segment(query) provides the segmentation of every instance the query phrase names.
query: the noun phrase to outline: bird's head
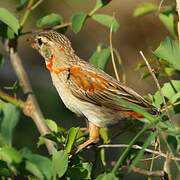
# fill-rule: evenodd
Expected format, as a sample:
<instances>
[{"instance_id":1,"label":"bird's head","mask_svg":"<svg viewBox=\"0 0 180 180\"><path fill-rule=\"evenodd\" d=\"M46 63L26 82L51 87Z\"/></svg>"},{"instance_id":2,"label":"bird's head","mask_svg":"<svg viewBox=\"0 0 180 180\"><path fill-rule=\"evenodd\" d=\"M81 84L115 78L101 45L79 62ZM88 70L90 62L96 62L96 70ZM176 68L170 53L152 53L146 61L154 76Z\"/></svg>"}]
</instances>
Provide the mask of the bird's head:
<instances>
[{"instance_id":1,"label":"bird's head","mask_svg":"<svg viewBox=\"0 0 180 180\"><path fill-rule=\"evenodd\" d=\"M50 30L52 31L46 31L38 33L37 33L33 35L29 38L27 39L30 43L32 45L30 46L39 51L38 52L46 59L44 60L48 60L53 54L55 52L61 51L66 55L74 53L74 51L71 46L71 42L69 41L67 37L61 34L56 32L57 31Z\"/></svg>"}]
</instances>

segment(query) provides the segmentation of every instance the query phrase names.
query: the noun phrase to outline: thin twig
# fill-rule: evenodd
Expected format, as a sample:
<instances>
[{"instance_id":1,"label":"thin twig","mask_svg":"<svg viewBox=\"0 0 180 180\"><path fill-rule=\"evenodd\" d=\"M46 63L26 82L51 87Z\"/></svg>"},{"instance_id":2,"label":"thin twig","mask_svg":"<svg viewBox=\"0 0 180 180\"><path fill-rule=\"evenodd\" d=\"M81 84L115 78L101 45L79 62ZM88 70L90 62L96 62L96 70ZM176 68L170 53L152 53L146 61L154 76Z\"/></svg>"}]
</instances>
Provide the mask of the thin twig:
<instances>
[{"instance_id":1,"label":"thin twig","mask_svg":"<svg viewBox=\"0 0 180 180\"><path fill-rule=\"evenodd\" d=\"M167 141L166 136L164 133L161 133L162 140L164 141L167 146L168 149L171 154L170 155L172 160L174 160L174 162L178 170L180 171L180 166L177 161L179 161L177 159L173 159L174 156L175 158L174 152L171 147Z\"/></svg>"},{"instance_id":2,"label":"thin twig","mask_svg":"<svg viewBox=\"0 0 180 180\"><path fill-rule=\"evenodd\" d=\"M158 155L155 156L153 153L154 156L149 158L144 158L140 160L143 161L147 161L156 159L162 156ZM151 168L150 171L152 171Z\"/></svg>"},{"instance_id":3,"label":"thin twig","mask_svg":"<svg viewBox=\"0 0 180 180\"><path fill-rule=\"evenodd\" d=\"M113 168L111 172L115 174L116 174L122 163L125 159L127 155L127 154L130 150L131 148L135 143L140 136L149 128L150 128L151 124L144 126L135 136L129 143L128 147L126 148L118 159Z\"/></svg>"},{"instance_id":4,"label":"thin twig","mask_svg":"<svg viewBox=\"0 0 180 180\"><path fill-rule=\"evenodd\" d=\"M168 107L166 108L170 109L175 106L176 106L180 104L180 101L174 103L166 106ZM165 111L165 108L163 108L162 107L161 112Z\"/></svg>"},{"instance_id":5,"label":"thin twig","mask_svg":"<svg viewBox=\"0 0 180 180\"><path fill-rule=\"evenodd\" d=\"M0 98L6 101L11 103L16 106L20 108L23 108L24 106L24 102L21 100L11 96L1 90L0 91Z\"/></svg>"},{"instance_id":6,"label":"thin twig","mask_svg":"<svg viewBox=\"0 0 180 180\"><path fill-rule=\"evenodd\" d=\"M48 30L54 30L66 27L71 26L72 23L71 22L68 22L58 25L48 27L36 29L30 31L24 32L21 33L20 36L26 35L30 34L37 33Z\"/></svg>"},{"instance_id":7,"label":"thin twig","mask_svg":"<svg viewBox=\"0 0 180 180\"><path fill-rule=\"evenodd\" d=\"M20 26L23 27L23 26L30 14L32 5L33 5L34 1L35 0L29 0L28 4L25 10L25 12L20 22Z\"/></svg>"},{"instance_id":8,"label":"thin twig","mask_svg":"<svg viewBox=\"0 0 180 180\"><path fill-rule=\"evenodd\" d=\"M130 146L126 144L106 144L98 146L98 148L126 148ZM165 158L168 156L164 153L150 149L146 148L145 151L145 152L150 153L157 155L159 155ZM132 145L131 148L136 149L142 149L142 147L138 145ZM169 157L173 160L180 161L180 157Z\"/></svg>"},{"instance_id":9,"label":"thin twig","mask_svg":"<svg viewBox=\"0 0 180 180\"><path fill-rule=\"evenodd\" d=\"M32 6L31 7L31 11L38 7L44 0L40 0L38 1Z\"/></svg>"},{"instance_id":10,"label":"thin twig","mask_svg":"<svg viewBox=\"0 0 180 180\"><path fill-rule=\"evenodd\" d=\"M26 8L23 16L20 22L20 27L23 28L23 26L25 23L31 12L32 11L40 5L44 0L39 0L35 3L34 4L34 0L29 0L28 4Z\"/></svg>"},{"instance_id":11,"label":"thin twig","mask_svg":"<svg viewBox=\"0 0 180 180\"><path fill-rule=\"evenodd\" d=\"M158 171L150 171L142 169L137 167L134 167L130 170L133 171L135 173L141 174L146 176L150 176L163 177L165 175L164 171L156 170ZM124 169L128 169L128 167L123 167Z\"/></svg>"},{"instance_id":12,"label":"thin twig","mask_svg":"<svg viewBox=\"0 0 180 180\"><path fill-rule=\"evenodd\" d=\"M110 49L112 62L115 75L117 80L120 81L118 73L115 62L113 50L112 39L112 38L113 24L112 22L110 30L110 38L109 36L110 44Z\"/></svg>"},{"instance_id":13,"label":"thin twig","mask_svg":"<svg viewBox=\"0 0 180 180\"><path fill-rule=\"evenodd\" d=\"M161 0L158 7L158 11L160 11L161 8L164 1L165 0Z\"/></svg>"},{"instance_id":14,"label":"thin twig","mask_svg":"<svg viewBox=\"0 0 180 180\"><path fill-rule=\"evenodd\" d=\"M167 156L165 161L163 169L165 173L166 172L168 176L168 180L172 180L172 176L170 170L170 166L171 160L169 152L167 152Z\"/></svg>"},{"instance_id":15,"label":"thin twig","mask_svg":"<svg viewBox=\"0 0 180 180\"><path fill-rule=\"evenodd\" d=\"M113 49L113 50L117 58L117 60L119 64L122 71L122 83L126 84L126 76L124 67L122 63L122 59L118 50L114 48Z\"/></svg>"},{"instance_id":16,"label":"thin twig","mask_svg":"<svg viewBox=\"0 0 180 180\"><path fill-rule=\"evenodd\" d=\"M155 140L154 150L156 151L159 147L159 152L161 152L159 145L160 147L159 142L160 144L159 137L159 136L157 136ZM154 159L155 159L159 156L161 155L157 155L157 157L154 153L151 158L150 168L149 171L153 171ZM148 179L148 180L152 180L150 176Z\"/></svg>"},{"instance_id":17,"label":"thin twig","mask_svg":"<svg viewBox=\"0 0 180 180\"><path fill-rule=\"evenodd\" d=\"M31 103L33 107L33 111L29 114L26 114L32 118L37 127L37 128L41 135L44 135L50 132L45 122L39 106L37 102L36 98L33 93L32 88L25 70L22 64L22 62L18 54L14 49L13 47L9 48L8 43L7 43L5 48L7 51L9 55L10 61L17 76L20 83L25 94L28 94L28 102L32 102ZM52 141L45 139L45 143L49 153L52 153L54 150L54 145Z\"/></svg>"},{"instance_id":18,"label":"thin twig","mask_svg":"<svg viewBox=\"0 0 180 180\"><path fill-rule=\"evenodd\" d=\"M158 80L155 75L148 61L142 51L140 51L140 54L145 62L147 66L149 71L155 82L161 97L163 101L163 102L166 112L167 115L169 119L170 121L171 119L167 106L165 99L163 94L159 83Z\"/></svg>"}]
</instances>

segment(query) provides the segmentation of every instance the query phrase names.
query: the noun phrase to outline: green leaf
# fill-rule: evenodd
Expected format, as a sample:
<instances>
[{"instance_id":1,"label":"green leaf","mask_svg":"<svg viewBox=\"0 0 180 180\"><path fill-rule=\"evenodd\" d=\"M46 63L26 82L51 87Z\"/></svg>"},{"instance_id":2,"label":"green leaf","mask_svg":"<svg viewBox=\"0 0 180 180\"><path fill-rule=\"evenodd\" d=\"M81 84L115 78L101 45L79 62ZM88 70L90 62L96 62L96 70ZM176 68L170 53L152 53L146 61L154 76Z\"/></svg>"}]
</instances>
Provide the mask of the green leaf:
<instances>
[{"instance_id":1,"label":"green leaf","mask_svg":"<svg viewBox=\"0 0 180 180\"><path fill-rule=\"evenodd\" d=\"M19 109L15 106L9 103L6 103L3 107L3 119L1 125L1 132L2 136L8 145L11 145L12 143L12 137L13 131L17 124L19 120Z\"/></svg>"},{"instance_id":2,"label":"green leaf","mask_svg":"<svg viewBox=\"0 0 180 180\"><path fill-rule=\"evenodd\" d=\"M141 75L141 79L144 79L150 76L151 75L150 72L145 72Z\"/></svg>"},{"instance_id":3,"label":"green leaf","mask_svg":"<svg viewBox=\"0 0 180 180\"><path fill-rule=\"evenodd\" d=\"M49 158L36 154L34 154L30 152L27 152L23 154L24 158L27 160L28 160L29 163L27 164L26 165L27 170L31 171L33 173L33 172L36 173L36 174L33 175L36 175L38 173L40 177L40 171L43 176L43 180L48 180L52 178L53 174L53 168L51 160Z\"/></svg>"},{"instance_id":4,"label":"green leaf","mask_svg":"<svg viewBox=\"0 0 180 180\"><path fill-rule=\"evenodd\" d=\"M97 67L103 70L104 70L108 62L110 55L110 49L108 48L102 48L102 45L98 45L97 49L96 50L92 55L89 60L90 63L95 65Z\"/></svg>"},{"instance_id":5,"label":"green leaf","mask_svg":"<svg viewBox=\"0 0 180 180\"><path fill-rule=\"evenodd\" d=\"M19 11L23 9L28 3L29 0L20 0L19 4L16 5L16 10Z\"/></svg>"},{"instance_id":6,"label":"green leaf","mask_svg":"<svg viewBox=\"0 0 180 180\"><path fill-rule=\"evenodd\" d=\"M84 24L87 17L87 14L83 12L79 12L79 13L73 15L71 19L72 25L73 26L71 26L73 31L76 33L78 33L82 28Z\"/></svg>"},{"instance_id":7,"label":"green leaf","mask_svg":"<svg viewBox=\"0 0 180 180\"><path fill-rule=\"evenodd\" d=\"M95 8L97 9L98 7L98 9L108 4L111 0L96 0L96 3Z\"/></svg>"},{"instance_id":8,"label":"green leaf","mask_svg":"<svg viewBox=\"0 0 180 180\"><path fill-rule=\"evenodd\" d=\"M173 14L166 14L160 13L159 16L160 21L162 22L167 29L172 35L174 37L176 37L175 26L174 18Z\"/></svg>"},{"instance_id":9,"label":"green leaf","mask_svg":"<svg viewBox=\"0 0 180 180\"><path fill-rule=\"evenodd\" d=\"M118 105L128 109L134 110L133 111L138 113L144 116L144 118L146 118L147 119L149 123L157 123L160 119L160 117L156 117L149 113L143 108L140 106L128 101L123 99L118 96L114 97L114 103L115 101Z\"/></svg>"},{"instance_id":10,"label":"green leaf","mask_svg":"<svg viewBox=\"0 0 180 180\"><path fill-rule=\"evenodd\" d=\"M78 136L79 128L80 127L75 128L73 127L69 129L69 132L66 140L66 144L65 149L67 153L70 153L76 140L77 134Z\"/></svg>"},{"instance_id":11,"label":"green leaf","mask_svg":"<svg viewBox=\"0 0 180 180\"><path fill-rule=\"evenodd\" d=\"M40 170L38 166L38 165L35 164L29 161L26 161L25 164L25 169L31 173L36 177L40 179L40 180L44 180L44 178L43 174Z\"/></svg>"},{"instance_id":12,"label":"green leaf","mask_svg":"<svg viewBox=\"0 0 180 180\"><path fill-rule=\"evenodd\" d=\"M130 150L132 146L143 133L150 127L151 127L151 124L147 125L149 126L144 126L143 129L140 130L136 135L130 142L127 148L126 148L118 159L111 172L114 174L118 171L123 162L126 158L128 154L128 153Z\"/></svg>"},{"instance_id":13,"label":"green leaf","mask_svg":"<svg viewBox=\"0 0 180 180\"><path fill-rule=\"evenodd\" d=\"M99 9L108 4L111 0L96 0L96 4L92 11L89 13L89 16L91 16Z\"/></svg>"},{"instance_id":14,"label":"green leaf","mask_svg":"<svg viewBox=\"0 0 180 180\"><path fill-rule=\"evenodd\" d=\"M86 175L85 179L91 179L91 175L92 167L93 167L92 163L89 163L85 162L81 164L82 168L87 171L87 175Z\"/></svg>"},{"instance_id":15,"label":"green leaf","mask_svg":"<svg viewBox=\"0 0 180 180\"><path fill-rule=\"evenodd\" d=\"M8 25L3 23L3 22L0 21L0 36L6 39L6 38L11 39L13 39L15 36L15 34Z\"/></svg>"},{"instance_id":16,"label":"green leaf","mask_svg":"<svg viewBox=\"0 0 180 180\"><path fill-rule=\"evenodd\" d=\"M1 21L10 27L12 31L16 34L18 34L18 31L20 27L19 23L15 16L8 11L8 10L4 8L0 8L0 21Z\"/></svg>"},{"instance_id":17,"label":"green leaf","mask_svg":"<svg viewBox=\"0 0 180 180\"><path fill-rule=\"evenodd\" d=\"M68 168L67 175L68 178L71 179L78 179L82 180L87 179L91 179L92 163L81 163L79 164L74 166L70 168Z\"/></svg>"},{"instance_id":18,"label":"green leaf","mask_svg":"<svg viewBox=\"0 0 180 180\"><path fill-rule=\"evenodd\" d=\"M175 69L180 70L180 65L179 61L180 53L180 45L175 41L168 37L163 41L162 41L160 45L154 52L155 56L156 56L161 59L165 60L172 65Z\"/></svg>"},{"instance_id":19,"label":"green leaf","mask_svg":"<svg viewBox=\"0 0 180 180\"><path fill-rule=\"evenodd\" d=\"M37 148L38 148L43 145L45 144L45 138L47 137L41 136L38 137L38 142L35 144L37 144ZM46 133L46 135L47 135L47 134Z\"/></svg>"},{"instance_id":20,"label":"green leaf","mask_svg":"<svg viewBox=\"0 0 180 180\"><path fill-rule=\"evenodd\" d=\"M164 14L176 14L177 10L176 12L176 4L173 3L165 6L162 7L164 8L161 8L161 12Z\"/></svg>"},{"instance_id":21,"label":"green leaf","mask_svg":"<svg viewBox=\"0 0 180 180\"><path fill-rule=\"evenodd\" d=\"M153 142L157 134L156 132L151 132L150 134L145 141L143 145L141 150L139 152L135 158L132 162L129 168L130 171L132 168L133 167L137 165L137 164L140 160L143 155L145 150L152 142L152 140Z\"/></svg>"},{"instance_id":22,"label":"green leaf","mask_svg":"<svg viewBox=\"0 0 180 180\"><path fill-rule=\"evenodd\" d=\"M175 73L175 69L170 67L164 67L164 69L165 73L169 76L171 76Z\"/></svg>"},{"instance_id":23,"label":"green leaf","mask_svg":"<svg viewBox=\"0 0 180 180\"><path fill-rule=\"evenodd\" d=\"M40 18L40 19L37 20L36 25L36 26L41 28L42 27L51 26L60 24L62 21L62 17L58 14L52 13L50 14L45 16Z\"/></svg>"},{"instance_id":24,"label":"green leaf","mask_svg":"<svg viewBox=\"0 0 180 180\"><path fill-rule=\"evenodd\" d=\"M103 140L103 143L108 144L110 141L110 137L109 132L107 128L100 128L100 135Z\"/></svg>"},{"instance_id":25,"label":"green leaf","mask_svg":"<svg viewBox=\"0 0 180 180\"><path fill-rule=\"evenodd\" d=\"M146 14L152 13L158 10L158 6L152 3L146 2L144 2L140 4L135 8L133 15L134 17L141 16L145 15Z\"/></svg>"},{"instance_id":26,"label":"green leaf","mask_svg":"<svg viewBox=\"0 0 180 180\"><path fill-rule=\"evenodd\" d=\"M164 83L163 87L161 89L163 94L172 104L176 102L180 97L180 80L171 80L171 84L170 82L166 83ZM163 102L163 100L158 90L152 97L153 103L154 106L159 107L160 107L160 106Z\"/></svg>"},{"instance_id":27,"label":"green leaf","mask_svg":"<svg viewBox=\"0 0 180 180\"><path fill-rule=\"evenodd\" d=\"M7 162L8 164L15 163L19 164L22 160L21 154L16 150L14 148L10 147L4 147L0 148L0 160Z\"/></svg>"},{"instance_id":28,"label":"green leaf","mask_svg":"<svg viewBox=\"0 0 180 180\"><path fill-rule=\"evenodd\" d=\"M20 88L21 90L21 87L18 81L15 81L12 85L8 86L6 86L3 88L7 90L18 91Z\"/></svg>"},{"instance_id":29,"label":"green leaf","mask_svg":"<svg viewBox=\"0 0 180 180\"><path fill-rule=\"evenodd\" d=\"M119 178L118 178L113 174L115 173L103 173L105 174L101 174L95 179L98 180L119 180Z\"/></svg>"},{"instance_id":30,"label":"green leaf","mask_svg":"<svg viewBox=\"0 0 180 180\"><path fill-rule=\"evenodd\" d=\"M94 14L93 16L92 14L92 19L103 25L109 27L110 29L112 25L112 27L113 31L117 31L119 27L119 25L116 19L112 16L104 14Z\"/></svg>"},{"instance_id":31,"label":"green leaf","mask_svg":"<svg viewBox=\"0 0 180 180\"><path fill-rule=\"evenodd\" d=\"M167 137L167 141L169 145L169 147L170 145L172 149L176 150L178 145L178 138L174 137L175 136L168 135ZM180 145L180 144L179 143L179 145Z\"/></svg>"},{"instance_id":32,"label":"green leaf","mask_svg":"<svg viewBox=\"0 0 180 180\"><path fill-rule=\"evenodd\" d=\"M56 132L58 132L58 127L55 121L54 121L50 119L46 119L46 123L50 130Z\"/></svg>"},{"instance_id":33,"label":"green leaf","mask_svg":"<svg viewBox=\"0 0 180 180\"><path fill-rule=\"evenodd\" d=\"M12 176L12 172L9 172L11 171L7 168L7 164L5 162L1 161L0 162L0 176L12 177L10 176Z\"/></svg>"},{"instance_id":34,"label":"green leaf","mask_svg":"<svg viewBox=\"0 0 180 180\"><path fill-rule=\"evenodd\" d=\"M58 151L54 153L53 153L52 157L53 171L53 175L55 178L57 174L59 178L62 177L67 170L68 166L68 155L66 151L60 150L62 151Z\"/></svg>"},{"instance_id":35,"label":"green leaf","mask_svg":"<svg viewBox=\"0 0 180 180\"><path fill-rule=\"evenodd\" d=\"M171 97L170 101L173 105L176 101L180 100L180 90L178 93L177 91L177 95L176 93L173 97Z\"/></svg>"},{"instance_id":36,"label":"green leaf","mask_svg":"<svg viewBox=\"0 0 180 180\"><path fill-rule=\"evenodd\" d=\"M4 58L2 54L0 54L0 69L4 64Z\"/></svg>"}]
</instances>

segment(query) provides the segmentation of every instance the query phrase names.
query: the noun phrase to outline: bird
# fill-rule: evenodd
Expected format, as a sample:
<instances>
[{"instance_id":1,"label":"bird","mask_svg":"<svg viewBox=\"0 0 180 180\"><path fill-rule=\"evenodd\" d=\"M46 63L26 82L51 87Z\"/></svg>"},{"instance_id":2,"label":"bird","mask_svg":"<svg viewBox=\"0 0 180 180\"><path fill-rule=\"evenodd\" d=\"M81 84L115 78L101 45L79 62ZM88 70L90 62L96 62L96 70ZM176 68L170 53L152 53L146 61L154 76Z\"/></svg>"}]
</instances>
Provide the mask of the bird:
<instances>
[{"instance_id":1,"label":"bird","mask_svg":"<svg viewBox=\"0 0 180 180\"><path fill-rule=\"evenodd\" d=\"M123 107L116 103L114 99L117 97L140 106L144 108L149 112L153 114L156 110L151 103L146 100L140 95L132 89L123 83L120 82L102 70L89 63L78 57L73 48L69 39L64 35L57 32L53 30L49 30L33 34L28 40L32 48L36 49L45 60L46 67L50 74L54 85L59 95L66 107L77 115L87 118L88 124L89 136L87 140L81 144L76 148L76 154L80 151L90 145L99 142L100 128L109 126L116 123L120 120L129 117L139 119L143 117L142 115L127 108Z\"/></svg>"}]
</instances>

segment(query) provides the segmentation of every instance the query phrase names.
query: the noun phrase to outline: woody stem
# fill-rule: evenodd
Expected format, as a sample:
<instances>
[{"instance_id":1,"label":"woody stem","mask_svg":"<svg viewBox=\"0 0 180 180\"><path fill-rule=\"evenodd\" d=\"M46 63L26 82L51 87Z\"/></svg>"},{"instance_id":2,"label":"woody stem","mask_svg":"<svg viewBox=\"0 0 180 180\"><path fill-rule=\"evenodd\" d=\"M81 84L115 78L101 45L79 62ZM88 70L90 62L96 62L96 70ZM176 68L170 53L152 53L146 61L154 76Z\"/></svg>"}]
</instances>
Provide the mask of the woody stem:
<instances>
[{"instance_id":1,"label":"woody stem","mask_svg":"<svg viewBox=\"0 0 180 180\"><path fill-rule=\"evenodd\" d=\"M22 61L18 54L16 50L16 42L14 46L15 47L9 47L9 41L7 41L4 46L9 56L10 60L11 63L15 72L22 87L24 93L29 95L27 99L32 105L34 107L32 112L29 114L28 114L32 119L41 135L45 135L45 134L49 133L49 129L46 124L44 120L44 118L41 111L35 96L33 93L33 91L27 74L23 66ZM51 141L46 139L45 142L45 144L50 154L54 151L54 143ZM10 100L12 101L12 98L10 98L7 96L2 96L7 99L5 100ZM14 103L18 103L14 101L13 101ZM1 93L1 95L5 95L3 94Z\"/></svg>"}]
</instances>

